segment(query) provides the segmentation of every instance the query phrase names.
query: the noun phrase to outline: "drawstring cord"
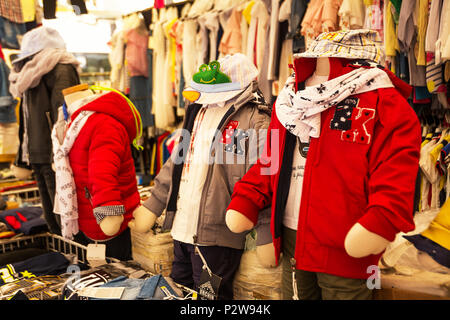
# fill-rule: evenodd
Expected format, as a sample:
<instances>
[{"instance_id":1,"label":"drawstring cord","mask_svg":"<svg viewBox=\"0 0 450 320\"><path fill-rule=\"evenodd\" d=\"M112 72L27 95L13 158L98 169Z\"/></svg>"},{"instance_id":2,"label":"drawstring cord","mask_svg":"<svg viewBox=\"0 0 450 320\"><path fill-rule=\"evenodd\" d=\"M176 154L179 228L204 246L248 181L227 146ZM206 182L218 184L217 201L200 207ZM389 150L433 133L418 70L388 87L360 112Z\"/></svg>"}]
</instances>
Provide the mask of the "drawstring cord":
<instances>
[{"instance_id":1,"label":"drawstring cord","mask_svg":"<svg viewBox=\"0 0 450 320\"><path fill-rule=\"evenodd\" d=\"M133 146L139 151L144 150L143 146L142 146L138 144L138 140L142 137L143 131L142 124L142 120L139 112L131 101L124 94L117 90L110 88L99 86L93 85L89 87L92 90L107 91L111 91L116 93L123 97L127 102L131 110L135 120L136 130L137 128L137 133L135 138L133 141Z\"/></svg>"}]
</instances>

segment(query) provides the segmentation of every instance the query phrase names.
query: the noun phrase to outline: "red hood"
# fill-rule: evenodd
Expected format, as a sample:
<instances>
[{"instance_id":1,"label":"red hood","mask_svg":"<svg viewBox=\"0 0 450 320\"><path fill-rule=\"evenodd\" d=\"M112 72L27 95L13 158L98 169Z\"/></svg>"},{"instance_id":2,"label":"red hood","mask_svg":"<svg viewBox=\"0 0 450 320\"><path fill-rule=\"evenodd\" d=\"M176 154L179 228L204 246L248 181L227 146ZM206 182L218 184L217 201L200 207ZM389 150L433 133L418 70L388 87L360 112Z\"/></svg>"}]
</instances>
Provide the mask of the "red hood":
<instances>
[{"instance_id":1,"label":"red hood","mask_svg":"<svg viewBox=\"0 0 450 320\"><path fill-rule=\"evenodd\" d=\"M121 96L117 93L113 92L109 92L90 102L85 105L77 110L71 117L72 120L76 118L78 114L82 111L94 111L99 113L103 113L109 115L123 124L127 131L131 143L134 140L140 127L137 127L135 118L132 110L127 101Z\"/></svg>"},{"instance_id":2,"label":"red hood","mask_svg":"<svg viewBox=\"0 0 450 320\"><path fill-rule=\"evenodd\" d=\"M303 57L294 59L294 67L297 87L297 91L299 88L299 84L303 83L307 79L314 73L316 66L316 58L308 58ZM364 67L365 68L369 68L369 66L360 66L352 65L352 60L343 58L329 57L330 67L330 71L329 80L330 80L347 73L350 72L356 68ZM395 88L407 99L410 95L412 91L412 87L408 84L394 75L392 72L385 68L380 68L386 72Z\"/></svg>"}]
</instances>

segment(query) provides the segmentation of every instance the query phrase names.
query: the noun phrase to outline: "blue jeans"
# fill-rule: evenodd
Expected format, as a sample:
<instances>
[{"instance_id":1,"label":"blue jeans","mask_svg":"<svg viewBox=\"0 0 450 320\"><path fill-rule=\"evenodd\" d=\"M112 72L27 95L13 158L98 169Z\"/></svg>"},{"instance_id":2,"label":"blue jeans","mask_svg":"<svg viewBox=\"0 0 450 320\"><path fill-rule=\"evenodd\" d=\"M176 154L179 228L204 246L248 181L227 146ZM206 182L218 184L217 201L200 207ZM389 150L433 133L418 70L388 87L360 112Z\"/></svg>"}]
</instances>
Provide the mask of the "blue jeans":
<instances>
[{"instance_id":1,"label":"blue jeans","mask_svg":"<svg viewBox=\"0 0 450 320\"><path fill-rule=\"evenodd\" d=\"M0 16L0 38L2 46L8 48L15 49L19 49L20 47L17 37L18 35L22 35L27 32L25 24L20 24L12 22Z\"/></svg>"},{"instance_id":2,"label":"blue jeans","mask_svg":"<svg viewBox=\"0 0 450 320\"><path fill-rule=\"evenodd\" d=\"M120 276L100 286L104 288L113 287L123 287L125 288L120 300L160 300L164 296L158 295L158 287L164 286L174 295L176 295L171 287L162 275L156 275L146 279L134 279L128 278L124 276Z\"/></svg>"}]
</instances>

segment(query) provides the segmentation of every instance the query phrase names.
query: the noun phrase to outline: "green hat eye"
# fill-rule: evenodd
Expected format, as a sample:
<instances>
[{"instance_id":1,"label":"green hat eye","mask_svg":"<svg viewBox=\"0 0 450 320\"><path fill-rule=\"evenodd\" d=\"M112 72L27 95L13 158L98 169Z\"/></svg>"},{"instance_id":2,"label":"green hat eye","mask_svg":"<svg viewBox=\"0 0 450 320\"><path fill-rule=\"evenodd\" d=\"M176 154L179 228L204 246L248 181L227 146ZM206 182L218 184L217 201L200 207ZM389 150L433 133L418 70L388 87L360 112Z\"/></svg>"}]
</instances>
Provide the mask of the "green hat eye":
<instances>
[{"instance_id":1,"label":"green hat eye","mask_svg":"<svg viewBox=\"0 0 450 320\"><path fill-rule=\"evenodd\" d=\"M199 71L202 72L206 72L208 70L208 66L207 64L203 64L199 67Z\"/></svg>"},{"instance_id":2,"label":"green hat eye","mask_svg":"<svg viewBox=\"0 0 450 320\"><path fill-rule=\"evenodd\" d=\"M211 69L212 70L219 70L220 68L220 63L217 61L212 61L212 63L211 61L209 65Z\"/></svg>"}]
</instances>

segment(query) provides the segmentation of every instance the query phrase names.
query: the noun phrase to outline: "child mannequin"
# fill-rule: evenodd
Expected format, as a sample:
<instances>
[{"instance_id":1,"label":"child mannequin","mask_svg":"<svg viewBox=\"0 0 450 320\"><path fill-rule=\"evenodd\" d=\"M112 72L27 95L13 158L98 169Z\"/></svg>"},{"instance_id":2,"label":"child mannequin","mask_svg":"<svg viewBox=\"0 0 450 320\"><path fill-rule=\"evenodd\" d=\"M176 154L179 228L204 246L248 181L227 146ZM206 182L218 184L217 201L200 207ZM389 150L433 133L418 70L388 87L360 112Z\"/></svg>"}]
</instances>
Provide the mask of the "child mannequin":
<instances>
[{"instance_id":1,"label":"child mannequin","mask_svg":"<svg viewBox=\"0 0 450 320\"><path fill-rule=\"evenodd\" d=\"M375 271L382 253L398 232L408 232L414 229L414 222L412 217L414 194L421 140L420 123L407 101L411 88L380 65L383 59L382 48L378 46L377 34L369 30L352 30L325 33L318 36L307 50L294 58L295 73L288 78L275 103L264 152L254 166L236 183L226 214L226 224L232 232L239 233L251 229L257 221L261 208L271 207L271 229L276 263L283 252L283 273L282 290L284 299L371 299L372 293L366 281ZM367 51L367 43L371 43L374 51ZM294 274L297 281L291 281Z\"/></svg>"},{"instance_id":2,"label":"child mannequin","mask_svg":"<svg viewBox=\"0 0 450 320\"><path fill-rule=\"evenodd\" d=\"M93 96L93 92L89 89L87 84L82 84L66 89L65 88L62 92L70 115L74 112L73 107L75 102L88 97ZM105 235L112 236L118 232L123 221L123 215L117 216L108 216L103 219L100 224L100 227Z\"/></svg>"},{"instance_id":3,"label":"child mannequin","mask_svg":"<svg viewBox=\"0 0 450 320\"><path fill-rule=\"evenodd\" d=\"M345 241L345 249L349 255L355 258L359 258L367 256L371 254L378 254L385 250L389 242L389 241L378 235L366 229L357 222L350 230L347 235ZM254 227L253 223L243 215L237 211L233 210L227 210L226 221L229 228L234 232L238 233L250 230ZM329 58L318 58L314 74L317 76L328 76L330 72ZM315 85L318 83L312 83L309 85ZM270 262L271 265L274 262Z\"/></svg>"},{"instance_id":4,"label":"child mannequin","mask_svg":"<svg viewBox=\"0 0 450 320\"><path fill-rule=\"evenodd\" d=\"M140 199L135 178L134 163L132 158L130 145L136 143L142 128L138 112L131 103L119 93L106 90L100 93L93 93L87 84L67 88L63 92L65 104L60 110L58 122L54 127L52 135L57 182L57 193L55 199L55 212L61 215L63 236L85 245L96 241L106 245L106 256L124 260L131 260L131 237L128 225L133 210L139 205Z\"/></svg>"}]
</instances>

